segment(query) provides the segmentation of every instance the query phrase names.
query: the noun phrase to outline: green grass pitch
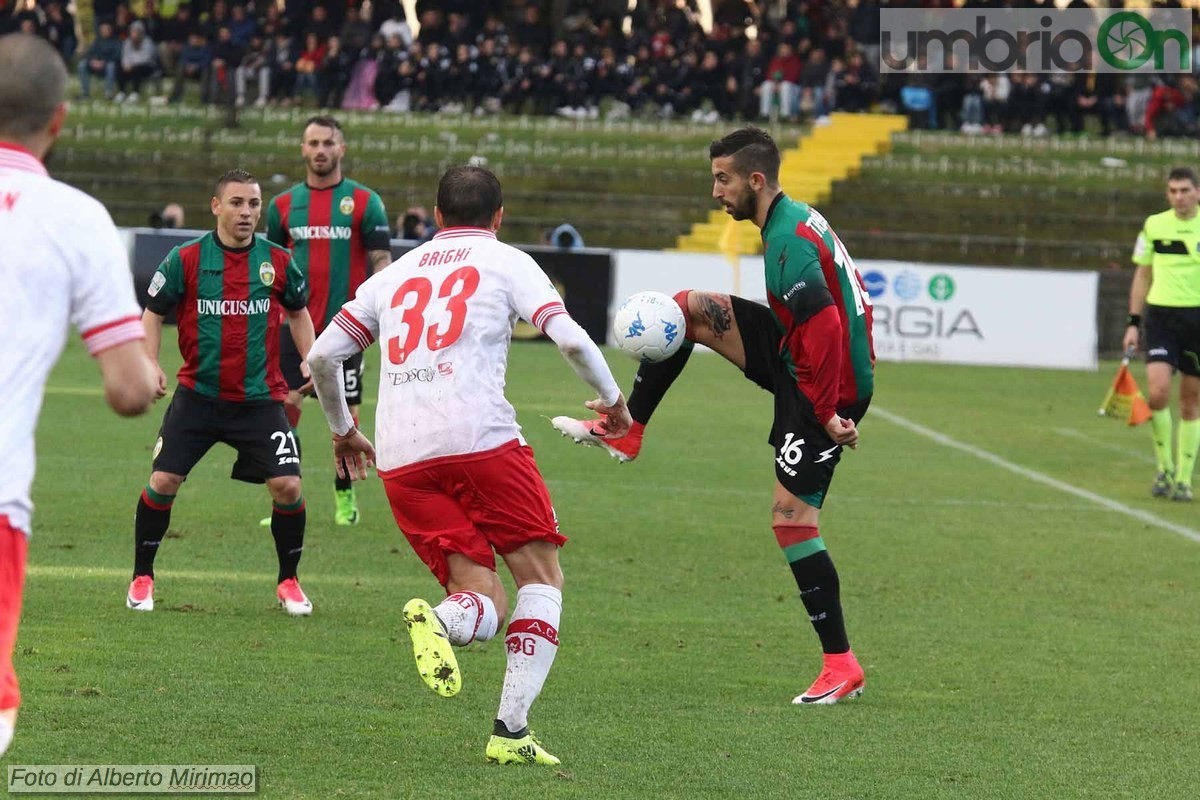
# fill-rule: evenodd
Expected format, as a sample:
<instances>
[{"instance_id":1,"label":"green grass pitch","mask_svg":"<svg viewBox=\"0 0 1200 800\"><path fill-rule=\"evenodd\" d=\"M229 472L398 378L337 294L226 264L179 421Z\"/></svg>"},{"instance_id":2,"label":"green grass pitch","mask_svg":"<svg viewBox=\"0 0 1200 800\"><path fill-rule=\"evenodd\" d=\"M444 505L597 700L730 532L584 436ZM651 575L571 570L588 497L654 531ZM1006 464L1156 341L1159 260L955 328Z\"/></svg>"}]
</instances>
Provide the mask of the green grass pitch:
<instances>
[{"instance_id":1,"label":"green grass pitch","mask_svg":"<svg viewBox=\"0 0 1200 800\"><path fill-rule=\"evenodd\" d=\"M775 798L1192 798L1198 789L1200 533L1195 507L1150 499L1149 434L1095 416L1113 365L1094 373L879 364L875 409L863 422L861 448L843 459L822 519L822 532L840 571L850 636L869 677L863 699L832 708L796 708L788 703L817 674L818 648L770 529L769 398L714 355L697 355L654 418L641 459L627 466L558 438L543 417L580 410L587 393L551 346L515 346L508 389L549 485L566 535L563 648L531 721L561 768L498 768L483 762L502 677L505 650L500 639L461 651L464 691L447 701L426 690L411 663L399 609L413 595L436 598L439 588L395 529L376 478L360 488L363 525L334 528L327 432L315 401L301 421L310 527L300 577L316 608L311 619L290 619L275 605L273 542L256 521L270 510L265 490L227 480L233 452L216 448L183 488L157 566L157 610L139 615L123 607L132 559L132 517L165 403L141 420L119 420L104 408L95 368L74 342L52 376L39 427L35 530L17 657L25 704L7 764L257 764L261 798L722 797ZM613 352L609 360L629 387L635 365ZM377 349L368 354L370 395L378 375Z\"/></svg>"}]
</instances>

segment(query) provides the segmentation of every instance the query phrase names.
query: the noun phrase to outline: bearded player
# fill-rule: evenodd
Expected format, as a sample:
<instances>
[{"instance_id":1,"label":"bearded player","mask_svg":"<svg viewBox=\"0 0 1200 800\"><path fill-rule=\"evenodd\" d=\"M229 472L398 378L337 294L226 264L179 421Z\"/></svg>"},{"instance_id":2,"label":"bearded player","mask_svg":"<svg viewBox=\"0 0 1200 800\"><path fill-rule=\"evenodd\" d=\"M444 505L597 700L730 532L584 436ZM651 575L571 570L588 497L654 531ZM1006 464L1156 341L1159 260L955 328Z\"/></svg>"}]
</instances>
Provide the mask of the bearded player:
<instances>
[{"instance_id":1,"label":"bearded player","mask_svg":"<svg viewBox=\"0 0 1200 800\"><path fill-rule=\"evenodd\" d=\"M815 682L792 701L797 704L830 704L862 694L865 676L848 642L840 599L839 577L818 530L819 513L843 449L858 445L857 423L865 414L873 392L873 354L871 304L852 260L824 217L809 205L786 197L779 184L780 153L770 135L752 126L735 131L710 145L713 196L734 220L750 219L762 232L768 307L729 295L687 290L675 296L688 322L686 346L665 362L641 365L628 405L634 422L628 436L604 439L605 420L553 419L556 429L582 443L601 446L624 462L637 457L650 416L685 365L696 342L712 348L741 369L747 378L774 395L774 418L770 436L776 472L772 512L774 533L800 590L800 596L823 648L823 668Z\"/></svg>"},{"instance_id":2,"label":"bearded player","mask_svg":"<svg viewBox=\"0 0 1200 800\"><path fill-rule=\"evenodd\" d=\"M301 151L306 167L306 180L272 199L267 210L267 239L290 249L309 282L309 312L316 332L319 336L343 304L354 298L358 288L370 275L391 263L390 240L391 234L385 207L379 195L368 187L344 177L341 164L346 152L345 138L337 120L328 116L313 116L304 125ZM302 396L311 392L307 379L300 372L301 359L288 327L282 329L280 341L281 365L290 390L286 406L293 430L299 421ZM360 520L355 491L351 480L335 477L335 523L341 525L354 525ZM361 352L344 365L345 390L352 415L357 419L362 393L363 362Z\"/></svg>"}]
</instances>

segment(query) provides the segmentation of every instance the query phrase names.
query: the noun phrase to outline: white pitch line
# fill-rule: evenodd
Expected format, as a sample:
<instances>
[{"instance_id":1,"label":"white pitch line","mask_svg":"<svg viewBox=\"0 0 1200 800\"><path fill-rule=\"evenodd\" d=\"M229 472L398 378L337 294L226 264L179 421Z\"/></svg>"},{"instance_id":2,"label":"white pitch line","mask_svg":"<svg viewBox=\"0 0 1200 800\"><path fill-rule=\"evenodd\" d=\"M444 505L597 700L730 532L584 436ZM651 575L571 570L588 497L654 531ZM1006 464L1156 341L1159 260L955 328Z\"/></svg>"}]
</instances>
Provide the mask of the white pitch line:
<instances>
[{"instance_id":1,"label":"white pitch line","mask_svg":"<svg viewBox=\"0 0 1200 800\"><path fill-rule=\"evenodd\" d=\"M1182 536L1192 541L1200 543L1200 531L1165 520L1153 514L1110 499L1010 461L973 445L965 443L876 406L871 409L872 415L881 417L898 426L949 448L958 450L1011 472L1064 493L1083 499L1106 509Z\"/></svg>"},{"instance_id":2,"label":"white pitch line","mask_svg":"<svg viewBox=\"0 0 1200 800\"><path fill-rule=\"evenodd\" d=\"M1137 451L1102 441L1098 441L1075 429L1065 428L1053 428L1053 432L1059 435L1078 440L1100 449L1108 450L1145 463L1156 465L1156 459L1142 451Z\"/></svg>"}]
</instances>

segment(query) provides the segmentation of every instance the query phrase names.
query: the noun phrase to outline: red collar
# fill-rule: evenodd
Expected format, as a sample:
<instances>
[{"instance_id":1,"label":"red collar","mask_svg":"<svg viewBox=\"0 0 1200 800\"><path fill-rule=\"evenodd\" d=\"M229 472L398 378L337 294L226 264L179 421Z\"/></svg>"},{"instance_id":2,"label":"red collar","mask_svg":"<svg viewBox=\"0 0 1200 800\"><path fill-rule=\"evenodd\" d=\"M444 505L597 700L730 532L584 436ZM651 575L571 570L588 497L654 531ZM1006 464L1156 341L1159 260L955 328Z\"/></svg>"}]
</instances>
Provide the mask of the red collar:
<instances>
[{"instance_id":1,"label":"red collar","mask_svg":"<svg viewBox=\"0 0 1200 800\"><path fill-rule=\"evenodd\" d=\"M455 227L450 227L439 230L433 237L434 240L469 235L475 235L484 236L495 239L496 236L494 232L486 228L470 226L457 226Z\"/></svg>"},{"instance_id":2,"label":"red collar","mask_svg":"<svg viewBox=\"0 0 1200 800\"><path fill-rule=\"evenodd\" d=\"M46 175L47 171L42 163L33 153L23 146L8 142L0 141L0 167L30 172L37 174Z\"/></svg>"}]
</instances>

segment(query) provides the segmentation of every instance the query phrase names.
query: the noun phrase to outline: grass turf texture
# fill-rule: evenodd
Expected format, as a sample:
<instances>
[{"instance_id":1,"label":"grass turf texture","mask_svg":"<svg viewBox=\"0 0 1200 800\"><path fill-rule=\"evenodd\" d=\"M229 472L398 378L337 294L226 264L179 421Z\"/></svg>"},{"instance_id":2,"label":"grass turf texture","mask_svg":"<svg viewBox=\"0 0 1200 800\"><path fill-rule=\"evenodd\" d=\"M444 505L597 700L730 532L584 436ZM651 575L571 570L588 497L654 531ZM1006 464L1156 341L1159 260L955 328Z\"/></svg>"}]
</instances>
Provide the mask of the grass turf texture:
<instances>
[{"instance_id":1,"label":"grass turf texture","mask_svg":"<svg viewBox=\"0 0 1200 800\"><path fill-rule=\"evenodd\" d=\"M561 653L531 720L562 768L490 768L482 758L503 677L502 640L461 651L464 691L454 700L439 699L420 684L400 621L400 606L414 594L436 599L439 589L393 526L377 478L359 488L364 522L356 528L334 528L327 436L315 401L302 419L309 529L300 577L316 608L310 619L288 619L274 601L275 556L269 534L256 524L270 507L265 490L227 481L232 452L218 446L183 486L157 566L157 606L149 615L123 608L131 565L132 519L164 404L142 420L122 421L106 412L87 355L74 342L52 377L39 429L36 527L17 659L26 702L8 763L257 763L261 797L785 797L864 798L1193 797L1200 774L1194 755L1200 720L1200 671L1192 647L1200 605L1200 544L1016 475L912 433L879 414L867 416L860 450L844 457L823 518L822 532L840 569L850 635L869 676L864 699L833 708L795 708L788 703L817 674L818 647L770 529L769 398L715 356L697 355L656 415L641 459L625 466L559 438L541 416L574 412L587 395L551 346L514 347L508 387L571 541L563 553L566 582ZM1192 529L1196 507L1150 499L1149 433L1095 417L1113 365L1095 373L880 364L878 407L1072 484ZM614 353L609 358L627 388L635 365ZM368 398L378 377L378 354L368 353Z\"/></svg>"}]
</instances>

